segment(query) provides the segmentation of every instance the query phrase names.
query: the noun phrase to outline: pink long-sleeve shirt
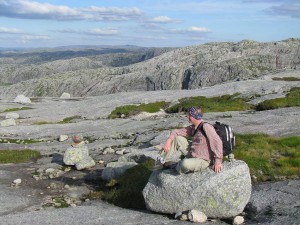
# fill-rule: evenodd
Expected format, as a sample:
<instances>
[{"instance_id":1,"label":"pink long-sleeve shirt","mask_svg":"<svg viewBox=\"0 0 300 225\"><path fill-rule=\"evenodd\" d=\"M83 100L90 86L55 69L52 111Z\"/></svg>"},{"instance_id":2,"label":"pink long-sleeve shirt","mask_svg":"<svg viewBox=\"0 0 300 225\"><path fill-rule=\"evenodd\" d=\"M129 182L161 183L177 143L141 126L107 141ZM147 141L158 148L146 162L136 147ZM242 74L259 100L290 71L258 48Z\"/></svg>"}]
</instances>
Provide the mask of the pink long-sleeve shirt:
<instances>
[{"instance_id":1,"label":"pink long-sleeve shirt","mask_svg":"<svg viewBox=\"0 0 300 225\"><path fill-rule=\"evenodd\" d=\"M199 158L210 161L214 160L215 164L222 163L223 155L223 144L219 136L212 125L208 123L204 123L203 126L203 130L205 131L207 138L204 136L200 130L197 130L197 131L194 136L193 135L195 131L196 127L193 125L183 128L172 131L172 132L169 138L172 140L177 136L189 137L193 137L192 142L189 152L193 158Z\"/></svg>"}]
</instances>

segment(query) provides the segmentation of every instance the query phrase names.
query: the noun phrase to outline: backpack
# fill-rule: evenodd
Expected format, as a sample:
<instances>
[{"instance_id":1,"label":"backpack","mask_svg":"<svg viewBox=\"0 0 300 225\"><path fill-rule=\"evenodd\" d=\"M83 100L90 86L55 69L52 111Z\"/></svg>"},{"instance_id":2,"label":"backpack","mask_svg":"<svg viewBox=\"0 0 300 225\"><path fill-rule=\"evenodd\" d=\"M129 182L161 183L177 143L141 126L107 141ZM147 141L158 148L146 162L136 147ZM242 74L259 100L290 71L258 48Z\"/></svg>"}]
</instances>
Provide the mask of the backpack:
<instances>
[{"instance_id":1,"label":"backpack","mask_svg":"<svg viewBox=\"0 0 300 225\"><path fill-rule=\"evenodd\" d=\"M214 125L213 123L212 125L215 129L217 134L218 134L222 141L223 145L223 156L226 156L232 153L234 148L236 145L235 140L235 136L233 132L233 130L229 125L216 121ZM204 122L200 124L200 126L196 129L202 131L203 135L207 138L207 136L203 128L203 124L207 122Z\"/></svg>"}]
</instances>

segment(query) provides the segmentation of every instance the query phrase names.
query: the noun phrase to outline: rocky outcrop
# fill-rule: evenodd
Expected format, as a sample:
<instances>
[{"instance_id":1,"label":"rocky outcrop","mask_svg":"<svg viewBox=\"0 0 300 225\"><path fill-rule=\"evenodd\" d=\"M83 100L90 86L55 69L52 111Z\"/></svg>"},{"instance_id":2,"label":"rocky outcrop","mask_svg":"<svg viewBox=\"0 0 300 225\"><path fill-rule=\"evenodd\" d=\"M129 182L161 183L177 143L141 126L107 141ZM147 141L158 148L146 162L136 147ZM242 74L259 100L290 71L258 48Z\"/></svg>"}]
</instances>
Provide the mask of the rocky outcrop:
<instances>
[{"instance_id":1,"label":"rocky outcrop","mask_svg":"<svg viewBox=\"0 0 300 225\"><path fill-rule=\"evenodd\" d=\"M111 67L84 68L75 71L67 70L63 72L52 73L51 76L45 76L38 79L20 82L10 86L4 86L0 91L0 95L5 96L11 96L19 92L25 93L29 96L59 96L65 91L69 93L73 96L93 96L128 91L149 91L179 89L195 89L214 85L233 80L244 80L257 78L268 73L290 69L298 69L300 64L300 39L289 39L284 41L264 43L252 41L243 41L236 43L227 42L219 43L212 43L196 46L191 46L170 51L148 60L122 67L115 68Z\"/></svg>"},{"instance_id":2,"label":"rocky outcrop","mask_svg":"<svg viewBox=\"0 0 300 225\"><path fill-rule=\"evenodd\" d=\"M205 170L203 173L193 173L181 175L178 175L175 170L154 171L150 177L148 182L143 191L143 195L145 200L146 206L149 210L157 212L173 214L194 209L199 210L209 217L212 218L227 218L235 216L241 213L244 209L250 198L251 192L251 180L248 165L242 161L235 161L233 162L224 162L222 172L217 174L210 169Z\"/></svg>"}]
</instances>

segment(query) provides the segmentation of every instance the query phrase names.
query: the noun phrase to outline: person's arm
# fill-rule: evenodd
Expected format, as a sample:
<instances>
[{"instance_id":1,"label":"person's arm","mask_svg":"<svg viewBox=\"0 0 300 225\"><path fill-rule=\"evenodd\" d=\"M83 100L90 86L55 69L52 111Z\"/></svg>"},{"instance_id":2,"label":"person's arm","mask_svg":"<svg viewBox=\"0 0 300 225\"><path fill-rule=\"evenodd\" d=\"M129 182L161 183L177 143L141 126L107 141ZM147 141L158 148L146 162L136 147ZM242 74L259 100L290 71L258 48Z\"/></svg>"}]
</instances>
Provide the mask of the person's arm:
<instances>
[{"instance_id":1,"label":"person's arm","mask_svg":"<svg viewBox=\"0 0 300 225\"><path fill-rule=\"evenodd\" d=\"M175 138L177 136L181 136L185 137L190 136L193 134L194 129L195 129L193 125L180 129L177 129L173 131L172 132L168 139L166 141L163 147L163 150L166 152L168 152L170 149L172 142Z\"/></svg>"},{"instance_id":2,"label":"person's arm","mask_svg":"<svg viewBox=\"0 0 300 225\"><path fill-rule=\"evenodd\" d=\"M204 132L205 132L211 149L214 154L215 160L213 167L213 170L218 173L219 172L221 171L223 155L223 144L220 137L219 136L216 132L213 126L209 124L204 124L203 126Z\"/></svg>"}]
</instances>

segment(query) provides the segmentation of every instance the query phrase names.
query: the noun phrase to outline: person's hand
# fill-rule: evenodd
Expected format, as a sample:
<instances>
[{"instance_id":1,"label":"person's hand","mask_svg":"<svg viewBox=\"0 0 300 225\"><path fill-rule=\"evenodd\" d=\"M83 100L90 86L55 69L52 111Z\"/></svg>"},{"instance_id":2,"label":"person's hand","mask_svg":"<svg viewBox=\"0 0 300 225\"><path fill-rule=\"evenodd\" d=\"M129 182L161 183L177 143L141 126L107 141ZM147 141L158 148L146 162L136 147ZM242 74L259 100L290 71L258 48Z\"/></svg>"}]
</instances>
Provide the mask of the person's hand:
<instances>
[{"instance_id":1,"label":"person's hand","mask_svg":"<svg viewBox=\"0 0 300 225\"><path fill-rule=\"evenodd\" d=\"M221 172L221 170L222 164L220 163L216 164L213 165L213 170L217 173Z\"/></svg>"},{"instance_id":2,"label":"person's hand","mask_svg":"<svg viewBox=\"0 0 300 225\"><path fill-rule=\"evenodd\" d=\"M172 141L169 139L165 142L165 143L163 147L163 151L168 152L170 149Z\"/></svg>"}]
</instances>

